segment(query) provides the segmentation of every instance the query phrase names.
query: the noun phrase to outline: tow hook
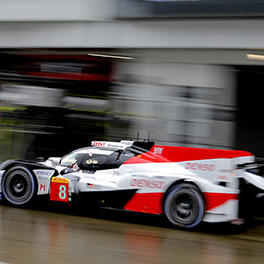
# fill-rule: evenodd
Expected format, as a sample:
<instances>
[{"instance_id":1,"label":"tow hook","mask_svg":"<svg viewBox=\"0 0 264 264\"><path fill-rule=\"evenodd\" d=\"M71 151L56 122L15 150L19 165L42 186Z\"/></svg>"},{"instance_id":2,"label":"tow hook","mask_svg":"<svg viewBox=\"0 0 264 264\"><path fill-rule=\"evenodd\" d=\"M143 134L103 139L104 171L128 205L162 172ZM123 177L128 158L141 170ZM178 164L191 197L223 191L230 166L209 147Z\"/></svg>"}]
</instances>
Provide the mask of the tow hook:
<instances>
[{"instance_id":1,"label":"tow hook","mask_svg":"<svg viewBox=\"0 0 264 264\"><path fill-rule=\"evenodd\" d=\"M233 219L231 222L231 224L236 225L243 225L245 222L245 220L240 218L236 218L238 219Z\"/></svg>"}]
</instances>

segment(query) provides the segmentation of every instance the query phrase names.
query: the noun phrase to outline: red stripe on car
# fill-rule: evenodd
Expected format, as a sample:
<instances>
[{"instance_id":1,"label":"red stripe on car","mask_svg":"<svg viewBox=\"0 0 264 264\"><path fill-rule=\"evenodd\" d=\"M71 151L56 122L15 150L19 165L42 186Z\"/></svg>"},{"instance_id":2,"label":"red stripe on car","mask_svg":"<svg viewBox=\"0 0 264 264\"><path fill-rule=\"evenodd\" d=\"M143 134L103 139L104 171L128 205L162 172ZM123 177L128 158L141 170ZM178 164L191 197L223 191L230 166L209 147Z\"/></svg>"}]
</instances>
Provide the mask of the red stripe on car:
<instances>
[{"instance_id":1,"label":"red stripe on car","mask_svg":"<svg viewBox=\"0 0 264 264\"><path fill-rule=\"evenodd\" d=\"M226 158L232 158L245 157L254 156L250 152L244 151L229 150L213 149L194 148L186 147L182 147L164 146L154 145L150 151L141 154L131 158L127 160L124 164L150 163L155 162L155 163L160 162L177 162L197 160L217 159Z\"/></svg>"},{"instance_id":2,"label":"red stripe on car","mask_svg":"<svg viewBox=\"0 0 264 264\"><path fill-rule=\"evenodd\" d=\"M205 192L203 193L205 198L206 204L206 211L209 211L217 207L222 205L231 200L237 200L238 198L238 194L230 193L213 193Z\"/></svg>"},{"instance_id":3,"label":"red stripe on car","mask_svg":"<svg viewBox=\"0 0 264 264\"><path fill-rule=\"evenodd\" d=\"M163 212L162 206L163 194L164 193L136 193L128 202L123 209L138 212L154 214L159 214Z\"/></svg>"}]
</instances>

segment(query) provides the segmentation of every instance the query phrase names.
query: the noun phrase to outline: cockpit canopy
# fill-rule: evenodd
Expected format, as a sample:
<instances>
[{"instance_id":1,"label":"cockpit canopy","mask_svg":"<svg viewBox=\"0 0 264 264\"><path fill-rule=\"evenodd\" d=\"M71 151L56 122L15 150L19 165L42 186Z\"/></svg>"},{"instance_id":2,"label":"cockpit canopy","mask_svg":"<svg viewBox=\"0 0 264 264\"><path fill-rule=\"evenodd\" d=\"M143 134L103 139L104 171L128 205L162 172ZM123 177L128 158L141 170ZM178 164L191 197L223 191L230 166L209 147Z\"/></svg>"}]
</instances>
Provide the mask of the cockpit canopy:
<instances>
[{"instance_id":1,"label":"cockpit canopy","mask_svg":"<svg viewBox=\"0 0 264 264\"><path fill-rule=\"evenodd\" d=\"M74 151L64 156L60 161L60 165L67 167L72 165L77 164L80 169L87 170L93 170L108 169L117 168L126 160L133 156L133 154L126 153L122 150L111 149L107 148L107 149L99 147L85 147L87 148L82 148Z\"/></svg>"}]
</instances>

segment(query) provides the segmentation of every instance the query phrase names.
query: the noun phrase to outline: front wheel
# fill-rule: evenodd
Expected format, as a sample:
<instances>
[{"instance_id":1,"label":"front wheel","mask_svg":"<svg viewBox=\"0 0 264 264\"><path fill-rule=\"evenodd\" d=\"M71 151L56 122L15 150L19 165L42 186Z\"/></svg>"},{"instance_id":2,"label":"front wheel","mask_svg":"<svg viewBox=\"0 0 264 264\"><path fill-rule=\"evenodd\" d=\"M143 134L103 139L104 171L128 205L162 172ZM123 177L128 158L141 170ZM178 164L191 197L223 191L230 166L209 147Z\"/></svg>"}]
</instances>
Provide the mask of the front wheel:
<instances>
[{"instance_id":1,"label":"front wheel","mask_svg":"<svg viewBox=\"0 0 264 264\"><path fill-rule=\"evenodd\" d=\"M2 185L2 191L5 199L11 204L16 206L21 205L27 205L33 200L35 193L36 188L35 179L30 170L22 166L17 166L8 170L5 174L3 178Z\"/></svg>"},{"instance_id":2,"label":"front wheel","mask_svg":"<svg viewBox=\"0 0 264 264\"><path fill-rule=\"evenodd\" d=\"M166 217L172 225L179 226L185 228L193 228L200 224L204 215L205 209L204 201L198 189L194 186L190 184L179 184L172 188L168 193L165 199L164 204L164 212Z\"/></svg>"}]
</instances>

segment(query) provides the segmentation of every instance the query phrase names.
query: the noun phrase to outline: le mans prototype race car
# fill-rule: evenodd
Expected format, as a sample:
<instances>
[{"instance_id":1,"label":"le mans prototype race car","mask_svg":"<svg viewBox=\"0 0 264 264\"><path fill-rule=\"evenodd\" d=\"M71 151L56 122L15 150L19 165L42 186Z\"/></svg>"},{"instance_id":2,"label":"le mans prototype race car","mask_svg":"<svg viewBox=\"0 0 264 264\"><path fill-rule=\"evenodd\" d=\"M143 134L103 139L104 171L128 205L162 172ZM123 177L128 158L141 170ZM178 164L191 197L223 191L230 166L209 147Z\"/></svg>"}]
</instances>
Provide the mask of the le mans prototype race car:
<instances>
[{"instance_id":1,"label":"le mans prototype race car","mask_svg":"<svg viewBox=\"0 0 264 264\"><path fill-rule=\"evenodd\" d=\"M43 162L33 162L17 160L10 160L3 162L0 166L0 194L2 199L15 206L23 206L33 201L36 197L47 195L50 201L54 201L73 204L77 201L84 201L88 211L92 206L120 209L151 214L164 214L171 224L185 228L192 228L203 222L236 222L240 219L244 219L251 210L257 199L262 199L264 192L264 178L258 174L257 166L251 166L245 168L246 164L254 162L254 157L251 153L244 151L222 150L166 146L156 145L152 142L126 141L117 142L93 141L92 146L76 150L61 158L52 157Z\"/></svg>"}]
</instances>

